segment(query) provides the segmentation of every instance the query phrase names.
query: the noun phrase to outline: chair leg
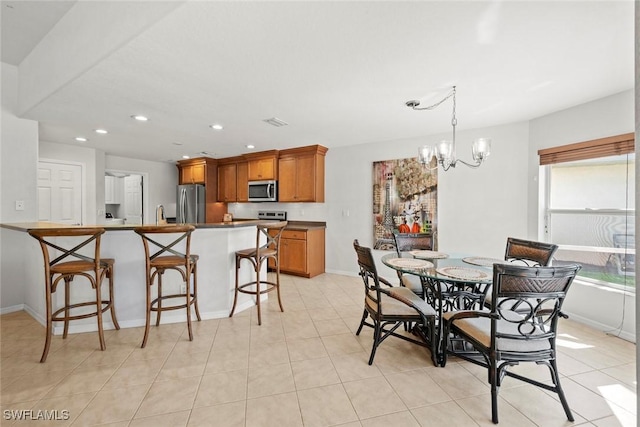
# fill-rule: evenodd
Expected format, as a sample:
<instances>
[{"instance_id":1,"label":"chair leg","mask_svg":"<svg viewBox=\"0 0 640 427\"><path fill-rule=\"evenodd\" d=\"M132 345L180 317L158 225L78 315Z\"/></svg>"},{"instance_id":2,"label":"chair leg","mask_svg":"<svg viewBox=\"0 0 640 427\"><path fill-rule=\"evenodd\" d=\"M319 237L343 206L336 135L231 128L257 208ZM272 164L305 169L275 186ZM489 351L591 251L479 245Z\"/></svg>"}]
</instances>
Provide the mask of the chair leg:
<instances>
[{"instance_id":1,"label":"chair leg","mask_svg":"<svg viewBox=\"0 0 640 427\"><path fill-rule=\"evenodd\" d=\"M103 321L102 303L101 290L101 282L100 277L95 277L95 291L97 316L98 336L99 334L100 347L103 352L106 348L106 345L104 336Z\"/></svg>"},{"instance_id":2,"label":"chair leg","mask_svg":"<svg viewBox=\"0 0 640 427\"><path fill-rule=\"evenodd\" d=\"M113 287L114 275L114 267L110 266L107 271L106 276L109 280L109 290L110 310L112 321L116 330L120 329L116 316L115 308L114 285Z\"/></svg>"},{"instance_id":3,"label":"chair leg","mask_svg":"<svg viewBox=\"0 0 640 427\"><path fill-rule=\"evenodd\" d=\"M497 364L495 360L491 360L489 366L489 378L491 389L491 395L492 417L492 421L494 424L498 424L498 381Z\"/></svg>"},{"instance_id":4,"label":"chair leg","mask_svg":"<svg viewBox=\"0 0 640 427\"><path fill-rule=\"evenodd\" d=\"M46 327L46 333L45 346L41 358L40 363L44 363L47 358L52 338L52 323L53 325L52 316L52 308L51 304L52 302L51 291L51 287L50 283L46 283L46 318L47 322Z\"/></svg>"},{"instance_id":5,"label":"chair leg","mask_svg":"<svg viewBox=\"0 0 640 427\"><path fill-rule=\"evenodd\" d=\"M357 330L356 335L359 335L363 327L368 314L367 310L365 309L358 329Z\"/></svg>"},{"instance_id":6,"label":"chair leg","mask_svg":"<svg viewBox=\"0 0 640 427\"><path fill-rule=\"evenodd\" d=\"M258 325L261 325L261 305L260 301L261 297L260 292L260 268L261 264L258 260L256 263L256 300L258 319Z\"/></svg>"},{"instance_id":7,"label":"chair leg","mask_svg":"<svg viewBox=\"0 0 640 427\"><path fill-rule=\"evenodd\" d=\"M164 272L164 271L160 270L157 276L158 278L157 304L156 319L156 326L160 326L162 307L162 280Z\"/></svg>"},{"instance_id":8,"label":"chair leg","mask_svg":"<svg viewBox=\"0 0 640 427\"><path fill-rule=\"evenodd\" d=\"M284 312L283 306L280 293L280 273L279 260L280 259L276 258L276 291L279 305L281 312Z\"/></svg>"},{"instance_id":9,"label":"chair leg","mask_svg":"<svg viewBox=\"0 0 640 427\"><path fill-rule=\"evenodd\" d=\"M201 317L199 311L198 305L197 290L197 264L195 263L194 262L192 271L193 279L193 303L195 310L196 316L198 321L201 321Z\"/></svg>"},{"instance_id":10,"label":"chair leg","mask_svg":"<svg viewBox=\"0 0 640 427\"><path fill-rule=\"evenodd\" d=\"M379 345L379 341L381 333L381 325L379 321L374 321L374 337L372 349L368 363L370 365L372 365L378 345Z\"/></svg>"},{"instance_id":11,"label":"chair leg","mask_svg":"<svg viewBox=\"0 0 640 427\"><path fill-rule=\"evenodd\" d=\"M191 293L189 283L190 278L190 274L190 273L186 275L186 291L185 295L186 303L186 309L187 323L189 338L190 341L193 341L193 335L191 321L191 300L190 302Z\"/></svg>"},{"instance_id":12,"label":"chair leg","mask_svg":"<svg viewBox=\"0 0 640 427\"><path fill-rule=\"evenodd\" d=\"M241 259L236 255L235 265L236 269L235 276L235 283L234 298L232 308L229 317L232 317L234 313L236 306L239 288L239 273L240 263Z\"/></svg>"},{"instance_id":13,"label":"chair leg","mask_svg":"<svg viewBox=\"0 0 640 427\"><path fill-rule=\"evenodd\" d=\"M142 343L141 348L145 348L148 339L151 319L151 309L152 304L151 295L152 277L148 272L146 281L147 281L146 289L147 293L146 298L146 317L144 337Z\"/></svg>"},{"instance_id":14,"label":"chair leg","mask_svg":"<svg viewBox=\"0 0 640 427\"><path fill-rule=\"evenodd\" d=\"M64 310L65 315L63 335L63 339L67 339L69 324L69 316L70 294L70 284L73 279L73 276L65 276L64 280L65 284L65 312Z\"/></svg>"},{"instance_id":15,"label":"chair leg","mask_svg":"<svg viewBox=\"0 0 640 427\"><path fill-rule=\"evenodd\" d=\"M571 411L560 383L560 379L558 373L557 364L555 359L550 360L550 367L553 380L560 400L568 420L573 422L574 418Z\"/></svg>"}]
</instances>

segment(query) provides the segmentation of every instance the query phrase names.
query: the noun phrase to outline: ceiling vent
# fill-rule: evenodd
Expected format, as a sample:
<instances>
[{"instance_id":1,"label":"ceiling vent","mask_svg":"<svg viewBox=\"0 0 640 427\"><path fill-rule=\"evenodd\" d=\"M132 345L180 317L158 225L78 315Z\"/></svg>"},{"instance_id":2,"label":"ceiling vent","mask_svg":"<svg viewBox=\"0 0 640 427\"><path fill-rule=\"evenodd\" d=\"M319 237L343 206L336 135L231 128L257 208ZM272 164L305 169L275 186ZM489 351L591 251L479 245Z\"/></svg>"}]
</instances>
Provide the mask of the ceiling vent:
<instances>
[{"instance_id":1,"label":"ceiling vent","mask_svg":"<svg viewBox=\"0 0 640 427\"><path fill-rule=\"evenodd\" d=\"M267 123L276 127L280 127L288 125L289 124L280 119L274 117L272 118L262 120Z\"/></svg>"}]
</instances>

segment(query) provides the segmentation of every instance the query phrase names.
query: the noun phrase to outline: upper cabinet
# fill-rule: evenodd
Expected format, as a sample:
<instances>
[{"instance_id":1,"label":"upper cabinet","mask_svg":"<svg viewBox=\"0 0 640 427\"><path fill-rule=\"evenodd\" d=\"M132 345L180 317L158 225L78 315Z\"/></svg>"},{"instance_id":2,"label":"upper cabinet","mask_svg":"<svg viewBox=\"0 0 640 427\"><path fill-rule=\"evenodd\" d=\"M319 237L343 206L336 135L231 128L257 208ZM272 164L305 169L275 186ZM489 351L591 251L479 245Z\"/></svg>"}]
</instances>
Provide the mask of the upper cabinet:
<instances>
[{"instance_id":1,"label":"upper cabinet","mask_svg":"<svg viewBox=\"0 0 640 427\"><path fill-rule=\"evenodd\" d=\"M218 193L217 197L219 202L237 202L237 192L238 188L237 181L237 163L243 160L242 157L235 157L231 158L220 159L218 162Z\"/></svg>"},{"instance_id":2,"label":"upper cabinet","mask_svg":"<svg viewBox=\"0 0 640 427\"><path fill-rule=\"evenodd\" d=\"M201 158L178 161L180 184L206 184L207 203L214 202L228 203L233 202L248 202L248 181L278 180L279 202L325 202L325 158L328 148L318 145L314 145L278 151L272 150L219 159Z\"/></svg>"},{"instance_id":3,"label":"upper cabinet","mask_svg":"<svg viewBox=\"0 0 640 427\"><path fill-rule=\"evenodd\" d=\"M177 165L179 173L179 184L205 184L206 214L206 222L222 222L223 216L226 212L226 205L218 203L218 162L216 159L205 157L191 159L178 161Z\"/></svg>"},{"instance_id":4,"label":"upper cabinet","mask_svg":"<svg viewBox=\"0 0 640 427\"><path fill-rule=\"evenodd\" d=\"M193 159L194 161L187 163L181 165L180 162L178 167L180 172L179 179L179 184L206 184L206 171L207 167L206 162L202 159Z\"/></svg>"},{"instance_id":5,"label":"upper cabinet","mask_svg":"<svg viewBox=\"0 0 640 427\"><path fill-rule=\"evenodd\" d=\"M236 164L236 188L237 202L248 202L248 161L241 161Z\"/></svg>"},{"instance_id":6,"label":"upper cabinet","mask_svg":"<svg viewBox=\"0 0 640 427\"><path fill-rule=\"evenodd\" d=\"M110 175L105 175L105 204L121 204L123 201L123 185L122 178L118 178Z\"/></svg>"},{"instance_id":7,"label":"upper cabinet","mask_svg":"<svg viewBox=\"0 0 640 427\"><path fill-rule=\"evenodd\" d=\"M280 151L278 163L278 168L279 202L324 202L325 162L325 156L328 148L318 145L309 146Z\"/></svg>"},{"instance_id":8,"label":"upper cabinet","mask_svg":"<svg viewBox=\"0 0 640 427\"><path fill-rule=\"evenodd\" d=\"M250 181L273 180L278 179L278 151L276 150L262 152L249 154L243 156L248 159L248 180Z\"/></svg>"}]
</instances>

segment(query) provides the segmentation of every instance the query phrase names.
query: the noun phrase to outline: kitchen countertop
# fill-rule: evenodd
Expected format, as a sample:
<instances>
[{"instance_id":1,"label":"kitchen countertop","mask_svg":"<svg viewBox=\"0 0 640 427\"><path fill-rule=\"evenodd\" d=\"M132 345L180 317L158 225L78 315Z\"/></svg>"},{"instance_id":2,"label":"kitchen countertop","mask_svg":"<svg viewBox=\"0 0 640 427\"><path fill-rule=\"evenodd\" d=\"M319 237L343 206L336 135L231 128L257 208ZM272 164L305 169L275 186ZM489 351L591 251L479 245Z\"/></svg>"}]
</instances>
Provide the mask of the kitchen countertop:
<instances>
[{"instance_id":1,"label":"kitchen countertop","mask_svg":"<svg viewBox=\"0 0 640 427\"><path fill-rule=\"evenodd\" d=\"M80 226L48 222L23 222L21 223L6 223L0 224L0 227L17 231L22 231L24 232L35 229L67 228L76 227L104 227L106 231L131 230L141 226L136 224L109 224L87 225ZM272 220L244 219L240 219L228 222L206 223L192 224L198 229L221 228L232 228L252 226L263 223L269 223L274 221ZM318 221L289 221L286 229L293 230L305 230L321 228L326 228L326 223ZM143 226L155 226L155 224L144 224ZM177 224L166 224L168 228Z\"/></svg>"},{"instance_id":2,"label":"kitchen countertop","mask_svg":"<svg viewBox=\"0 0 640 427\"><path fill-rule=\"evenodd\" d=\"M17 231L27 231L35 229L41 229L81 227L98 227L105 228L106 231L127 230L132 230L142 225L136 224L108 224L86 225L81 226L64 224L47 222L24 222L22 223L6 223L0 224L0 227ZM205 223L193 224L197 229L220 228L234 228L252 226L262 223L268 223L273 221L263 220L236 220L238 221L211 223ZM144 224L143 226L155 227L155 224ZM172 227L177 224L167 224L166 227Z\"/></svg>"}]
</instances>

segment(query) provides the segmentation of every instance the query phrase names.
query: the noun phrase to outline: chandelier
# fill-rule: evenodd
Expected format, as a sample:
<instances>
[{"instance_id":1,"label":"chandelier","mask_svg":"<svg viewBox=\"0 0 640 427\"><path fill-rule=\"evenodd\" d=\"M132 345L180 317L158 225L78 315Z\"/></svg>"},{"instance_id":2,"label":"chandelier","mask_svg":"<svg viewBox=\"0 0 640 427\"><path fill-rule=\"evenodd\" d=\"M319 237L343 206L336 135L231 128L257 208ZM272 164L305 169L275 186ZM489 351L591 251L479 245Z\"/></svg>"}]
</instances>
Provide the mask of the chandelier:
<instances>
[{"instance_id":1,"label":"chandelier","mask_svg":"<svg viewBox=\"0 0 640 427\"><path fill-rule=\"evenodd\" d=\"M432 105L425 107L419 107L421 101L415 100L406 101L406 105L414 110L433 110L451 97L453 101L453 106L451 123L452 127L452 140L442 140L433 146L429 145L425 145L419 148L419 154L418 159L420 163L425 165L432 170L437 169L439 163L445 172L450 168L454 168L458 162L472 168L476 168L480 166L485 159L490 155L491 147L491 139L485 138L479 138L473 141L472 146L472 157L474 162L472 163L461 160L456 157L456 127L457 123L456 114L456 88L454 85L451 92L440 101ZM436 159L436 166L432 168L430 166L434 156Z\"/></svg>"}]
</instances>

